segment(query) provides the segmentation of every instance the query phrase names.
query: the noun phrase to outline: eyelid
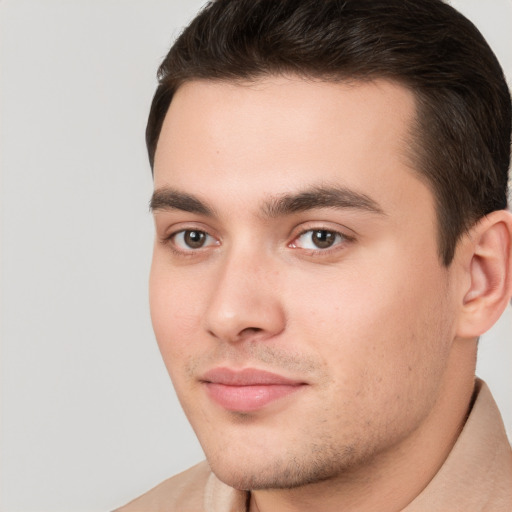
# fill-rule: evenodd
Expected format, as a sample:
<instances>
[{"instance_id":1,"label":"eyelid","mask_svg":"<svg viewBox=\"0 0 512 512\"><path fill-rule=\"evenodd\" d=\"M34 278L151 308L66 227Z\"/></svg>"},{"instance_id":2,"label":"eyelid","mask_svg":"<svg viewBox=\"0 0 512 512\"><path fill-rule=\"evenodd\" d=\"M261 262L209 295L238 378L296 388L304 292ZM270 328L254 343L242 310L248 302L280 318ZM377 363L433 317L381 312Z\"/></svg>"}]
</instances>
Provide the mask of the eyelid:
<instances>
[{"instance_id":1,"label":"eyelid","mask_svg":"<svg viewBox=\"0 0 512 512\"><path fill-rule=\"evenodd\" d=\"M181 256L193 256L204 251L216 246L221 245L220 237L209 228L200 223L187 223L183 222L174 225L167 228L162 236L159 237L162 244L168 246L172 251L174 253ZM204 233L214 241L214 243L209 243L196 249L192 248L184 248L177 246L174 240L176 236L187 231L195 231Z\"/></svg>"},{"instance_id":2,"label":"eyelid","mask_svg":"<svg viewBox=\"0 0 512 512\"><path fill-rule=\"evenodd\" d=\"M203 230L195 229L183 229L173 233L173 234L168 237L168 240L172 242L180 251L187 252L197 252L201 250L212 246L219 245L218 241L212 235L207 232ZM181 235L183 235L188 232L203 233L208 239L212 239L213 243L206 241L204 245L196 248L190 247L183 247L176 242L176 238Z\"/></svg>"},{"instance_id":3,"label":"eyelid","mask_svg":"<svg viewBox=\"0 0 512 512\"><path fill-rule=\"evenodd\" d=\"M346 227L327 225L324 223L309 223L305 225L301 225L299 229L292 235L291 242L288 243L288 247L297 250L311 254L315 254L326 255L336 251L344 249L346 245L354 241L356 237L354 231ZM315 232L316 231L325 231L341 237L341 241L335 242L331 247L314 249L301 247L295 242L306 234ZM350 234L346 233L350 230Z\"/></svg>"}]
</instances>

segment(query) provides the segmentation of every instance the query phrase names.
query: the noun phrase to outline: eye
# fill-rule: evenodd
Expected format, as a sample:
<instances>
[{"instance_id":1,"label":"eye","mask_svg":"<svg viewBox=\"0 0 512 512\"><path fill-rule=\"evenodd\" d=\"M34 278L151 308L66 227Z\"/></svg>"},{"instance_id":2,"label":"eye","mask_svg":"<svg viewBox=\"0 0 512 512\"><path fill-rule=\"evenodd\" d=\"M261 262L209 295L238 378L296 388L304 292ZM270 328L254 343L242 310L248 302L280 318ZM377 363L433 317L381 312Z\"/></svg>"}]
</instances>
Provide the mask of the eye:
<instances>
[{"instance_id":1,"label":"eye","mask_svg":"<svg viewBox=\"0 0 512 512\"><path fill-rule=\"evenodd\" d=\"M339 233L334 231L323 229L312 229L303 232L292 242L291 247L312 250L325 250L337 245L346 240L346 237Z\"/></svg>"},{"instance_id":2,"label":"eye","mask_svg":"<svg viewBox=\"0 0 512 512\"><path fill-rule=\"evenodd\" d=\"M173 243L179 250L186 251L195 250L215 245L218 245L218 241L213 237L204 231L198 230L183 230L173 234L170 238Z\"/></svg>"}]
</instances>

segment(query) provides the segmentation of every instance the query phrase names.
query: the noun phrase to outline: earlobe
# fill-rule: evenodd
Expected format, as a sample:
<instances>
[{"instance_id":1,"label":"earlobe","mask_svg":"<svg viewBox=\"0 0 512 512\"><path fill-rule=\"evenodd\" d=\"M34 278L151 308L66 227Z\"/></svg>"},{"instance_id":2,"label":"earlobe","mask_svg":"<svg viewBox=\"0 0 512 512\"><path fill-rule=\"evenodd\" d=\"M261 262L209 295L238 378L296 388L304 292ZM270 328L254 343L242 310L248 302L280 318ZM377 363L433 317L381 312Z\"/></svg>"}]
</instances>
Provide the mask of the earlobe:
<instances>
[{"instance_id":1,"label":"earlobe","mask_svg":"<svg viewBox=\"0 0 512 512\"><path fill-rule=\"evenodd\" d=\"M499 318L510 300L512 293L512 214L504 210L499 210L491 213L479 221L471 230L467 237L468 247L466 271L469 275L469 288L464 292L458 326L458 336L464 338L475 338L487 331Z\"/></svg>"}]
</instances>

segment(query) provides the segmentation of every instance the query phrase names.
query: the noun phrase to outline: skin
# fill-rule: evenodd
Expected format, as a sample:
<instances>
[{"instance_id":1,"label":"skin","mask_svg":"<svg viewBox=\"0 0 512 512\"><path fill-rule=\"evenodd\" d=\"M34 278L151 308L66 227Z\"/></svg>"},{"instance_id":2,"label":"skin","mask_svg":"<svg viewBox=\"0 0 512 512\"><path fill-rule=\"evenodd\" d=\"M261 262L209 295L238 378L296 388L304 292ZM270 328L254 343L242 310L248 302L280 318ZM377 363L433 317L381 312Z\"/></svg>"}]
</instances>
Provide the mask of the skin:
<instances>
[{"instance_id":1,"label":"skin","mask_svg":"<svg viewBox=\"0 0 512 512\"><path fill-rule=\"evenodd\" d=\"M154 168L156 237L150 282L151 315L158 344L182 405L217 476L232 487L251 490L251 510L263 512L315 510L400 511L420 493L445 460L465 420L473 391L476 341L470 328L464 337L459 335L465 299L472 285L466 247L461 242L454 261L447 269L439 259L433 195L406 155L415 113L414 95L404 87L385 81L351 84L310 81L291 76L263 78L252 83L190 82L180 87L167 112L157 149ZM205 372L218 367L263 369L302 383L299 390L250 413L227 410L211 399L201 379ZM278 198L299 194L309 190L311 202L298 212L282 206ZM318 206L318 189L344 190L344 204ZM316 248L312 230L319 230L333 242L329 248ZM203 246L187 246L186 230L203 233Z\"/></svg>"}]
</instances>

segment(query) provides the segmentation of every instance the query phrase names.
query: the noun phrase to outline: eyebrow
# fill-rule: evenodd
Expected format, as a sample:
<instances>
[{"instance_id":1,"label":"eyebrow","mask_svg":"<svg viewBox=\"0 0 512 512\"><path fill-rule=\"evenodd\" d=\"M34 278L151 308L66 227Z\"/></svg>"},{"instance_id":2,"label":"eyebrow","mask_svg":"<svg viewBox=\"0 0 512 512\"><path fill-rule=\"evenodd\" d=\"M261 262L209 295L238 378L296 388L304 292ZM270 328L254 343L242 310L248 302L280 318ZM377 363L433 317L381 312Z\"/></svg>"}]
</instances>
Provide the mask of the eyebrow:
<instances>
[{"instance_id":1,"label":"eyebrow","mask_svg":"<svg viewBox=\"0 0 512 512\"><path fill-rule=\"evenodd\" d=\"M266 202L264 208L264 214L268 217L272 218L305 211L322 208L345 209L351 209L362 210L377 214L384 215L384 212L375 200L366 195L344 187L336 186L317 186L297 193L289 194L270 199Z\"/></svg>"},{"instance_id":2,"label":"eyebrow","mask_svg":"<svg viewBox=\"0 0 512 512\"><path fill-rule=\"evenodd\" d=\"M265 201L262 208L263 217L275 218L305 211L323 208L363 210L384 216L384 212L377 202L365 194L340 186L316 186L298 192L270 198ZM154 191L150 203L150 211L178 210L210 217L216 216L213 208L195 196L168 187L164 187Z\"/></svg>"},{"instance_id":3,"label":"eyebrow","mask_svg":"<svg viewBox=\"0 0 512 512\"><path fill-rule=\"evenodd\" d=\"M164 187L156 190L153 192L149 206L151 212L167 210L179 210L191 213L213 217L214 211L208 205L192 195L178 191L168 187Z\"/></svg>"}]
</instances>

